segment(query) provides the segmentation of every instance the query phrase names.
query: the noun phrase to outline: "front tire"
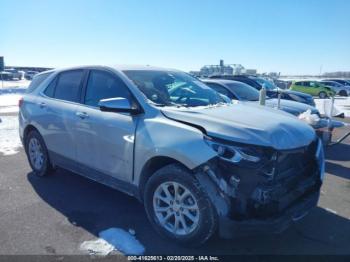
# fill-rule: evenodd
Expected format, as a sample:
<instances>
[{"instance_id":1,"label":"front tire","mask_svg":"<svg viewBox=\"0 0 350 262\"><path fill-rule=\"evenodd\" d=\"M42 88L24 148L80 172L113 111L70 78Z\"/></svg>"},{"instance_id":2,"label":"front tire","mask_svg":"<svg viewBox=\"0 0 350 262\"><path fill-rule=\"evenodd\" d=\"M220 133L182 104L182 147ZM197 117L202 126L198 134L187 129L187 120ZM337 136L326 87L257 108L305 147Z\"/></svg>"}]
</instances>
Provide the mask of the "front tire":
<instances>
[{"instance_id":1,"label":"front tire","mask_svg":"<svg viewBox=\"0 0 350 262\"><path fill-rule=\"evenodd\" d=\"M31 131L30 131L26 138L25 143L25 149L29 163L34 173L38 176L45 176L49 174L52 170L52 167L50 162L48 153L47 148L42 137L41 136L38 131L34 130L33 130Z\"/></svg>"},{"instance_id":2,"label":"front tire","mask_svg":"<svg viewBox=\"0 0 350 262\"><path fill-rule=\"evenodd\" d=\"M195 246L202 244L210 238L216 230L218 224L216 211L205 190L187 169L180 165L176 164L171 164L158 170L147 182L144 194L144 203L147 216L155 230L163 236L175 241L180 244Z\"/></svg>"},{"instance_id":3,"label":"front tire","mask_svg":"<svg viewBox=\"0 0 350 262\"><path fill-rule=\"evenodd\" d=\"M319 94L319 98L324 99L328 96L327 95L325 92L321 91Z\"/></svg>"}]
</instances>

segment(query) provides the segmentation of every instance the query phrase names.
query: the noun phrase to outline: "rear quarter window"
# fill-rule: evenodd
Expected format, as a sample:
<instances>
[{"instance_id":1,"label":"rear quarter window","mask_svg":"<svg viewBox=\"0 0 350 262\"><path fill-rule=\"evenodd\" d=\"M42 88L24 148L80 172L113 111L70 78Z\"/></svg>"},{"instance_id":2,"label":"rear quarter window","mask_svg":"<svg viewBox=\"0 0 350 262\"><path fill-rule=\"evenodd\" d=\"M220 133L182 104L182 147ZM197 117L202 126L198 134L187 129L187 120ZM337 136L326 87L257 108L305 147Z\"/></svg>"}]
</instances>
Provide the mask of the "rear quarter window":
<instances>
[{"instance_id":1,"label":"rear quarter window","mask_svg":"<svg viewBox=\"0 0 350 262\"><path fill-rule=\"evenodd\" d=\"M54 97L54 93L57 80L57 77L55 77L46 88L44 92L45 95L49 97Z\"/></svg>"},{"instance_id":2,"label":"rear quarter window","mask_svg":"<svg viewBox=\"0 0 350 262\"><path fill-rule=\"evenodd\" d=\"M26 93L30 93L37 89L44 81L45 80L53 73L51 72L47 72L49 73L45 73L38 75L36 75L31 82L26 91Z\"/></svg>"}]
</instances>

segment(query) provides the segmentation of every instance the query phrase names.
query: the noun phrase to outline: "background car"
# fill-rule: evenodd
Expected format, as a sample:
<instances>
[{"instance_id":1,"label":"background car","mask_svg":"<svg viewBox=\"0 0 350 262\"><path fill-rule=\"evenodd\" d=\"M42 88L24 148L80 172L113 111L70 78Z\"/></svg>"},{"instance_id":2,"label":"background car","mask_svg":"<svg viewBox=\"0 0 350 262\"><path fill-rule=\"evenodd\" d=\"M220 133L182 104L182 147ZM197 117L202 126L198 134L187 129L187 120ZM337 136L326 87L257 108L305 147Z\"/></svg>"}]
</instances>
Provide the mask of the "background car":
<instances>
[{"instance_id":1,"label":"background car","mask_svg":"<svg viewBox=\"0 0 350 262\"><path fill-rule=\"evenodd\" d=\"M28 80L32 80L35 75L39 73L40 72L34 71L26 71L24 76L26 80L27 79Z\"/></svg>"},{"instance_id":2,"label":"background car","mask_svg":"<svg viewBox=\"0 0 350 262\"><path fill-rule=\"evenodd\" d=\"M257 104L259 100L259 91L248 85L244 83L236 81L230 80L224 80L216 79L214 80L204 80L203 82L219 93L228 97L232 100L251 102ZM280 99L280 109L288 113L298 116L308 110L310 110L312 114L320 115L316 108L305 104L283 99ZM278 108L278 99L272 98L267 97L266 102L266 106L274 108Z\"/></svg>"},{"instance_id":3,"label":"background car","mask_svg":"<svg viewBox=\"0 0 350 262\"><path fill-rule=\"evenodd\" d=\"M301 92L298 92L290 90L284 90L280 89L276 86L268 81L268 82L269 83L265 84L266 91L268 96L272 98L277 98L279 93L281 93L281 98L283 99L290 100L306 104L313 106L315 106L315 103L312 96ZM245 75L214 75L216 76L211 76L210 79L224 79L237 81L242 82L251 86L258 90L262 89L263 79L264 78L260 79L260 84L257 77L251 76L250 77Z\"/></svg>"},{"instance_id":4,"label":"background car","mask_svg":"<svg viewBox=\"0 0 350 262\"><path fill-rule=\"evenodd\" d=\"M307 81L305 80L301 81L294 81L289 89L292 90L301 92L322 98L325 98L330 97L335 95L335 93L331 88L324 85L316 81Z\"/></svg>"},{"instance_id":5,"label":"background car","mask_svg":"<svg viewBox=\"0 0 350 262\"><path fill-rule=\"evenodd\" d=\"M284 89L289 89L290 86L292 82L290 81L286 81L278 79L274 79L273 81L275 85L279 88Z\"/></svg>"},{"instance_id":6,"label":"background car","mask_svg":"<svg viewBox=\"0 0 350 262\"><path fill-rule=\"evenodd\" d=\"M350 88L350 81L348 78L347 80L341 79L326 79L326 81L333 81L341 84L345 86L349 86Z\"/></svg>"},{"instance_id":7,"label":"background car","mask_svg":"<svg viewBox=\"0 0 350 262\"><path fill-rule=\"evenodd\" d=\"M12 69L6 69L3 71L9 73L7 77L8 77L8 80L19 79L17 80L22 80L23 76L23 72L21 71L19 71L15 69L11 68Z\"/></svg>"},{"instance_id":8,"label":"background car","mask_svg":"<svg viewBox=\"0 0 350 262\"><path fill-rule=\"evenodd\" d=\"M348 86L341 84L338 82L327 80L323 80L319 82L321 83L331 88L333 88L331 89L337 93L335 94L342 96L346 96L350 95L350 86Z\"/></svg>"},{"instance_id":9,"label":"background car","mask_svg":"<svg viewBox=\"0 0 350 262\"><path fill-rule=\"evenodd\" d=\"M0 73L0 80L12 80L12 74L10 72L2 71Z\"/></svg>"}]
</instances>

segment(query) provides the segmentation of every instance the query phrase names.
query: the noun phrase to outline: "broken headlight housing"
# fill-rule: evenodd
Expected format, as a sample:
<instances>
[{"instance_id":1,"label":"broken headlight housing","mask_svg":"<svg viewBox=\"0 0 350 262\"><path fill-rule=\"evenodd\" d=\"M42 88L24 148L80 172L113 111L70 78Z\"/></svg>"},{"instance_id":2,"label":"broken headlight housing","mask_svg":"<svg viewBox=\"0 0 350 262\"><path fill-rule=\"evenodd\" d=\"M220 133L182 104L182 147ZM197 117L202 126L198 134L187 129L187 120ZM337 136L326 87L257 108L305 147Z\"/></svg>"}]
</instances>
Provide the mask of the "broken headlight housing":
<instances>
[{"instance_id":1,"label":"broken headlight housing","mask_svg":"<svg viewBox=\"0 0 350 262\"><path fill-rule=\"evenodd\" d=\"M260 152L253 147L255 146L246 145L242 146L240 145L236 145L226 144L220 141L215 140L212 138L208 136L204 137L205 142L216 152L221 159L235 164L238 164L242 162L258 163L262 160L262 156Z\"/></svg>"}]
</instances>

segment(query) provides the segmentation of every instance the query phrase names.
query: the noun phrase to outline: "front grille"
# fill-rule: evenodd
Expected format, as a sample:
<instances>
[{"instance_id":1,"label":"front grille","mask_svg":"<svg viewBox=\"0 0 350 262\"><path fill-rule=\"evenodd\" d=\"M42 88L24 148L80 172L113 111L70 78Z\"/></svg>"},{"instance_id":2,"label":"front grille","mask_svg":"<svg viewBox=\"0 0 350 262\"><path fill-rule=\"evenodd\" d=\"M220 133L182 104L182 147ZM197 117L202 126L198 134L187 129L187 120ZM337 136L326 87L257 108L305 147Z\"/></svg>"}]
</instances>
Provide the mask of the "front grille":
<instances>
[{"instance_id":1,"label":"front grille","mask_svg":"<svg viewBox=\"0 0 350 262\"><path fill-rule=\"evenodd\" d=\"M299 149L279 152L276 162L276 171L274 179L269 183L259 185L254 192L248 207L251 213L255 217L261 217L272 216L281 212L290 206L303 196L311 192L314 192L319 189L320 185L318 167L316 159L317 139L308 146Z\"/></svg>"},{"instance_id":2,"label":"front grille","mask_svg":"<svg viewBox=\"0 0 350 262\"><path fill-rule=\"evenodd\" d=\"M317 140L314 140L311 144L305 147L293 150L281 151L278 153L276 165L276 175L274 178L277 182L291 176L310 175L310 171L316 166L316 161L315 157L317 148Z\"/></svg>"},{"instance_id":3,"label":"front grille","mask_svg":"<svg viewBox=\"0 0 350 262\"><path fill-rule=\"evenodd\" d=\"M240 182L235 190L235 197L232 198L232 203L230 215L233 219L255 218L272 217L279 214L306 195L319 189L320 183L317 160L316 161L317 139L308 146L294 150L271 152L270 156L261 167L255 168L238 166L216 158L211 161L211 167L215 173L229 182L228 177L234 176L240 178Z\"/></svg>"}]
</instances>

